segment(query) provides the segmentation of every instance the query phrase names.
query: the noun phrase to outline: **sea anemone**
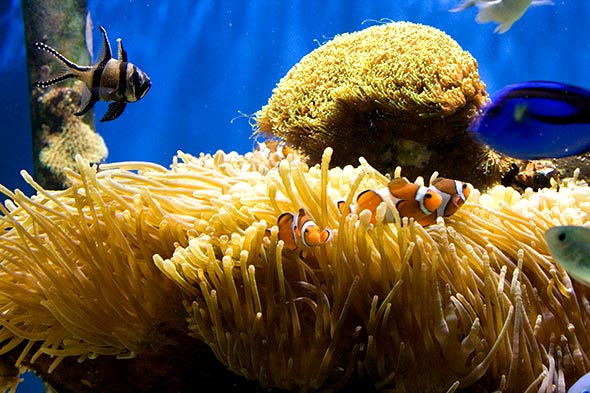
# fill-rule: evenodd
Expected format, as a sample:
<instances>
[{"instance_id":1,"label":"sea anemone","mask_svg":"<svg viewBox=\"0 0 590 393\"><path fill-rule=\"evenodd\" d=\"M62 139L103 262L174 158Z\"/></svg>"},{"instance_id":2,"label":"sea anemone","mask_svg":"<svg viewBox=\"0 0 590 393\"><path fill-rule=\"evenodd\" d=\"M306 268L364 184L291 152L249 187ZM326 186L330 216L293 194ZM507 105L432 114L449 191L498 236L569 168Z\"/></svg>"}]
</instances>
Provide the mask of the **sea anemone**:
<instances>
[{"instance_id":1,"label":"sea anemone","mask_svg":"<svg viewBox=\"0 0 590 393\"><path fill-rule=\"evenodd\" d=\"M192 156L180 152L169 170L150 163L123 163L93 166L78 157L79 172L66 171L72 187L63 191L45 191L25 175L38 194L30 198L2 189L11 198L2 209L0 248L0 319L3 354L26 342L21 359L31 352L37 357L47 354L55 357L54 368L64 356L93 357L99 354L122 356L140 354L150 344L167 340L159 328L185 309L188 322L184 332L207 344L219 360L235 373L265 385L301 391L342 387L359 380L369 381L378 388L405 391L451 391L475 386L510 391L563 389L589 370L588 289L571 281L549 255L542 233L553 224L587 224L590 188L579 184L521 194L500 185L483 194L474 189L466 204L454 215L425 228L410 220L397 218L394 224L383 224L384 205L377 209L375 226L368 211L342 216L335 203L342 199L349 205L361 190L383 188L389 180L362 160L361 165L329 168L332 150L327 148L319 165L309 167L293 152L274 169L262 152ZM286 250L275 225L278 215L304 208L319 226L333 229L333 240L304 252Z\"/></svg>"},{"instance_id":2,"label":"sea anemone","mask_svg":"<svg viewBox=\"0 0 590 393\"><path fill-rule=\"evenodd\" d=\"M217 357L236 373L259 380L263 385L299 390L342 387L355 378L368 377L379 388L393 387L407 391L444 391L476 385L510 391L562 387L587 371L590 365L585 354L589 348L586 327L590 321L584 313L587 290L571 283L566 273L551 261L541 234L556 222L582 223L588 219L579 207L590 202L589 188L521 194L501 186L482 196L477 192L457 214L426 229L407 219L393 225L370 225L370 214L341 216L332 203L337 197L350 199L360 188L383 186L384 178L367 165L328 170L329 149L320 167L308 169L299 160L283 161L276 172L268 173L264 186L231 198L224 226L241 228L230 234L205 233L190 240L188 247L178 247L170 260L155 256L156 264L182 287L193 303L187 303L192 333L212 347ZM318 224L338 229L334 240L306 255L286 252L269 217L301 207L311 212ZM258 218L246 229L240 224L245 212Z\"/></svg>"},{"instance_id":3,"label":"sea anemone","mask_svg":"<svg viewBox=\"0 0 590 393\"><path fill-rule=\"evenodd\" d=\"M44 354L54 357L50 372L67 356L78 356L80 360L101 355L116 355L120 357L133 357L155 342L166 340L158 334L158 325L168 319L180 297L175 286L165 279L152 262L153 253L171 253L175 243L186 243L186 226L180 229L182 219L174 215L163 215L152 196L141 192L142 180L137 176L135 186L127 186L111 180L108 170L103 176L77 155L77 163L81 174L66 170L71 187L63 191L47 191L34 182L30 176L23 172L24 179L35 188L37 194L30 198L19 191L12 192L0 186L0 191L10 198L0 209L0 267L0 339L3 343L0 353L8 352L22 343L26 343L17 365L33 350L32 361ZM143 164L154 173L166 171L163 167ZM134 178L132 172L119 171L123 178Z\"/></svg>"},{"instance_id":4,"label":"sea anemone","mask_svg":"<svg viewBox=\"0 0 590 393\"><path fill-rule=\"evenodd\" d=\"M472 117L487 98L485 86L479 77L477 61L448 35L433 27L407 22L393 22L370 27L358 32L339 35L303 57L279 82L267 104L256 115L256 132L275 135L287 142L309 157L311 163L318 163L323 151L328 145L334 148L333 165L355 164L358 156L363 156L382 173L392 172L396 166L403 166L406 176L413 177L438 170L444 177L459 178L479 186L499 180L498 172L481 176L482 170L469 158L485 153L485 148L472 140L465 132Z\"/></svg>"}]
</instances>

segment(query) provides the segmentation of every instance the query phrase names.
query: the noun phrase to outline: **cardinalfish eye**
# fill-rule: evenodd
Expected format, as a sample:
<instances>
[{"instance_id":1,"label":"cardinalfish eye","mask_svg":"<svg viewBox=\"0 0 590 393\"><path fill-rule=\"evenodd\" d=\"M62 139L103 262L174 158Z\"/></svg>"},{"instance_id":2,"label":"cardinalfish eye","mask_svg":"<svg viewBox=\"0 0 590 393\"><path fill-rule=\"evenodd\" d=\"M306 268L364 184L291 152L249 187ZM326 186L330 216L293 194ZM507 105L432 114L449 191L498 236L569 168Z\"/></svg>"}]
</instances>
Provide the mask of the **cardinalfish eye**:
<instances>
[{"instance_id":1,"label":"cardinalfish eye","mask_svg":"<svg viewBox=\"0 0 590 393\"><path fill-rule=\"evenodd\" d=\"M562 232L562 234L561 232L558 236L558 240L563 241L567 240L566 239L566 234Z\"/></svg>"}]
</instances>

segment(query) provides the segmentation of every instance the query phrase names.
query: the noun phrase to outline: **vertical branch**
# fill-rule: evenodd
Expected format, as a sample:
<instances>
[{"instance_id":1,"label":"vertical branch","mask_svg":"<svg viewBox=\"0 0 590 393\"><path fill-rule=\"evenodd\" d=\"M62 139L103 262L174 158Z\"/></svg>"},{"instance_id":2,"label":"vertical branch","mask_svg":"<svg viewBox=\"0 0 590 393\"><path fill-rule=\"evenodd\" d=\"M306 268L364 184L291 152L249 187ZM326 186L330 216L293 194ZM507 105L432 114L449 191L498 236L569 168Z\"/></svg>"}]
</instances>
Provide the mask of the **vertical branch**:
<instances>
[{"instance_id":1,"label":"vertical branch","mask_svg":"<svg viewBox=\"0 0 590 393\"><path fill-rule=\"evenodd\" d=\"M33 82L46 79L61 72L63 67L54 59L46 53L35 48L34 42L41 41L55 48L75 63L86 65L91 61L85 42L86 17L88 12L86 0L22 0L30 93L31 123L32 127L34 176L37 182L47 189L62 189L68 186L63 170L65 167L75 168L75 157L78 153L91 162L101 162L107 157L107 149L103 139L95 131L93 110L81 117L72 114L79 110L82 87L80 82L69 80L45 89L33 87Z\"/></svg>"}]
</instances>

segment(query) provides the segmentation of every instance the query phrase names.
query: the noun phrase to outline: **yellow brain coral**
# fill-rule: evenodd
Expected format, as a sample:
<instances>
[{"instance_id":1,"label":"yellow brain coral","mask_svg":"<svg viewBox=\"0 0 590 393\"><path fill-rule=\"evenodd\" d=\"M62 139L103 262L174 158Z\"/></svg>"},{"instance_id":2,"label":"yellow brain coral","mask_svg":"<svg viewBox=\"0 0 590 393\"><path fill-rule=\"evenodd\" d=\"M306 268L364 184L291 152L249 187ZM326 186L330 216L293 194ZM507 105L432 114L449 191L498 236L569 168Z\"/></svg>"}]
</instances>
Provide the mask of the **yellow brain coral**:
<instances>
[{"instance_id":1,"label":"yellow brain coral","mask_svg":"<svg viewBox=\"0 0 590 393\"><path fill-rule=\"evenodd\" d=\"M56 356L56 364L65 356L93 357L98 354L133 355L161 337L157 327L181 306L180 291L189 322L185 332L208 344L220 361L237 374L260 381L264 386L303 390L340 387L363 377L380 388L414 391L447 391L474 386L511 391L563 389L590 369L587 301L588 289L570 281L566 273L551 260L541 234L553 224L587 224L590 188L581 185L521 195L500 186L483 195L476 190L457 214L425 229L412 222L382 224L383 209L377 209L377 225L371 226L368 211L342 217L334 202L343 198L349 204L362 189L383 187L388 180L363 160L360 166L328 169L332 150L327 150L320 165L309 168L294 154L271 170L261 153L192 156L180 153L170 170L146 162L103 165L98 171L79 158L80 175L67 171L72 188L54 193L36 186L37 195L31 198L2 189L12 200L3 209L0 243L0 335L5 353L23 341L27 343L21 358L29 352ZM334 239L304 254L285 250L274 225L280 213L305 208L319 226L333 228Z\"/></svg>"},{"instance_id":2,"label":"yellow brain coral","mask_svg":"<svg viewBox=\"0 0 590 393\"><path fill-rule=\"evenodd\" d=\"M478 156L483 151L464 134L473 114L487 97L484 84L479 79L477 61L448 35L433 27L405 22L395 22L370 27L359 32L339 35L302 58L280 81L268 102L256 115L257 131L278 136L309 156L312 162L318 162L325 147L330 146L334 148L333 164L338 165L352 164L361 155L382 171L391 171L398 165L403 166L405 173L411 177L438 170L445 176L480 182L476 175L471 173L473 168L455 168L445 164L451 157Z\"/></svg>"}]
</instances>

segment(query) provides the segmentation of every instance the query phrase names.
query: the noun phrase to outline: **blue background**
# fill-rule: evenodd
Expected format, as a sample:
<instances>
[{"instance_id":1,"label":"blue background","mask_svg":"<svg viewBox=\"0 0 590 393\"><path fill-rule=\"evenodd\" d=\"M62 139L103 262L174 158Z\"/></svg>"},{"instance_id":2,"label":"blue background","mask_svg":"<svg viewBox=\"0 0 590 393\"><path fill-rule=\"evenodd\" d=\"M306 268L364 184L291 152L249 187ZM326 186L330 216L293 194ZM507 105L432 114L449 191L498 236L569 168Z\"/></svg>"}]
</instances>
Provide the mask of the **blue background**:
<instances>
[{"instance_id":1,"label":"blue background","mask_svg":"<svg viewBox=\"0 0 590 393\"><path fill-rule=\"evenodd\" d=\"M109 151L108 161L145 160L168 165L178 149L194 154L214 152L219 149L244 153L252 149L251 128L245 114L253 114L267 102L273 88L284 74L306 54L337 34L363 29L381 19L404 20L432 25L446 32L478 60L482 77L490 93L510 83L527 80L552 80L588 87L590 80L590 0L555 1L554 6L532 7L505 35L493 34L495 24L480 25L475 22L476 8L458 13L449 12L460 0L291 0L287 1L265 0L150 0L89 1L94 27L105 25L112 44L118 36L122 38L130 60L148 73L153 83L152 89L140 102L129 105L123 115L113 122L97 124L97 129L106 141ZM28 110L28 82L26 74L24 40L20 2L16 0L0 0L0 182L10 188L27 188L20 178L19 170L32 168L31 138ZM107 109L103 102L94 107L99 119ZM40 389L21 384L19 393ZM100 36L94 31L95 53L99 50ZM60 43L48 43L58 49Z\"/></svg>"}]
</instances>

